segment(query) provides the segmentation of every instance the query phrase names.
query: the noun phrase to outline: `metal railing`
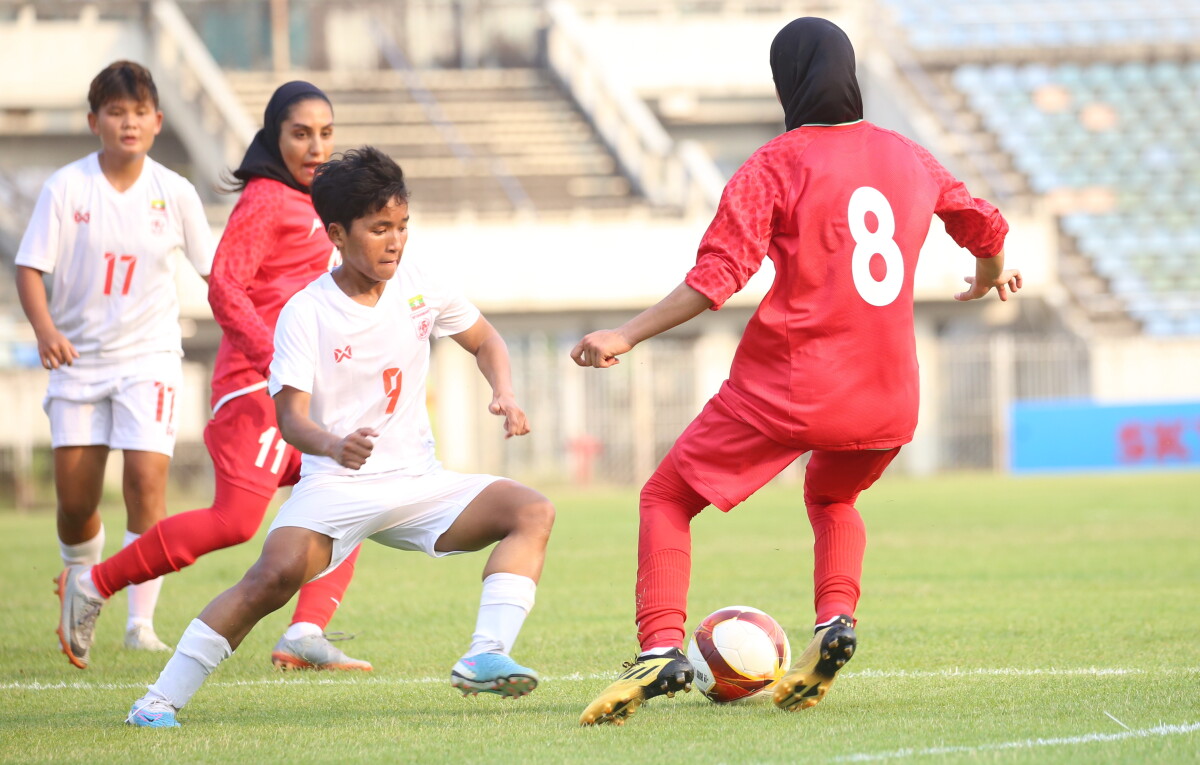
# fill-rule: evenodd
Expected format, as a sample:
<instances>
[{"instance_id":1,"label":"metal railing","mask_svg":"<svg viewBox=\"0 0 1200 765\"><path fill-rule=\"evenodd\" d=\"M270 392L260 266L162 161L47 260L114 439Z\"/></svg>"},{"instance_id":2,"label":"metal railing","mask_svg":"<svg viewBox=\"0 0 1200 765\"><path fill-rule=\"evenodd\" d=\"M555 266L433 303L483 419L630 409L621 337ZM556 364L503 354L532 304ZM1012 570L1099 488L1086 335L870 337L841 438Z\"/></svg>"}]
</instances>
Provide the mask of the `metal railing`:
<instances>
[{"instance_id":1,"label":"metal railing","mask_svg":"<svg viewBox=\"0 0 1200 765\"><path fill-rule=\"evenodd\" d=\"M152 0L145 19L155 75L165 87L160 87L160 99L172 118L172 127L186 147L193 161L193 174L202 195L211 200L215 192L223 185L222 176L225 170L237 166L257 129L211 55L174 0Z\"/></svg>"}]
</instances>

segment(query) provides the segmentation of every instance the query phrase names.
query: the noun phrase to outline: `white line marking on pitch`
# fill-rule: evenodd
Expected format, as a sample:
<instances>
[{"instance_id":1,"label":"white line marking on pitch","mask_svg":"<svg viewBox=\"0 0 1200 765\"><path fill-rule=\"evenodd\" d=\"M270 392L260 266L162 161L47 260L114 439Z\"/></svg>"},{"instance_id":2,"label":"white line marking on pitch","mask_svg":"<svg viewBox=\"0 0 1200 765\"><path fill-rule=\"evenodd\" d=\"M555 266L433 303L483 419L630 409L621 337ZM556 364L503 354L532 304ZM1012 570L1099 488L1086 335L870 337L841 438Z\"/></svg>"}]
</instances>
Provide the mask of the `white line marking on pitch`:
<instances>
[{"instance_id":1,"label":"white line marking on pitch","mask_svg":"<svg viewBox=\"0 0 1200 765\"><path fill-rule=\"evenodd\" d=\"M929 670L867 670L841 673L843 677L882 678L908 678L998 676L1095 676L1200 674L1200 668L1163 668L1150 670L1133 668L1093 668L1049 668L992 668ZM429 677L407 678L375 675L369 676L340 675L337 679L297 673L289 677L278 676L247 680L207 682L205 687L228 687L274 685L335 685L380 684L389 685L438 684L448 682L446 677ZM84 681L58 682L33 681L23 682L0 683L0 690L46 691L51 690L108 690L144 688L148 683L96 683ZM573 673L567 675L543 677L543 682L569 682L609 680L614 673Z\"/></svg>"},{"instance_id":2,"label":"white line marking on pitch","mask_svg":"<svg viewBox=\"0 0 1200 765\"><path fill-rule=\"evenodd\" d=\"M992 751L1075 745L1092 743L1122 741L1127 739L1182 735L1200 731L1200 723L1195 722L1176 725L1162 724L1149 728L1131 730L1114 733L1092 733L1068 737L1028 739L971 746L948 746L917 749L913 748L896 750L890 752L862 753L830 758L834 762L864 762L937 755L977 753Z\"/></svg>"}]
</instances>

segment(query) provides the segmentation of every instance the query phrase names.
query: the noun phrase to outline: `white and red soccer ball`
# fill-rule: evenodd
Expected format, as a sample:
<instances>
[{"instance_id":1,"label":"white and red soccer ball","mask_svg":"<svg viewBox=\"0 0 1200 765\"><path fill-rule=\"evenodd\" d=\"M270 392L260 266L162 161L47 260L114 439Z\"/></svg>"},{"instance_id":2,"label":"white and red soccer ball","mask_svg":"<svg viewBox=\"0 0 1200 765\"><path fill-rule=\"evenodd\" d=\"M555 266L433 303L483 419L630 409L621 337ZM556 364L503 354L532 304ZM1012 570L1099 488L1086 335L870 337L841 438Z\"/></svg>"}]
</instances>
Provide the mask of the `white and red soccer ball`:
<instances>
[{"instance_id":1,"label":"white and red soccer ball","mask_svg":"<svg viewBox=\"0 0 1200 765\"><path fill-rule=\"evenodd\" d=\"M747 699L765 690L786 672L791 662L790 647L784 630L772 617L760 610L746 606L730 606L715 611L700 622L687 649L687 655L695 670L694 687L712 701L722 703Z\"/></svg>"}]
</instances>

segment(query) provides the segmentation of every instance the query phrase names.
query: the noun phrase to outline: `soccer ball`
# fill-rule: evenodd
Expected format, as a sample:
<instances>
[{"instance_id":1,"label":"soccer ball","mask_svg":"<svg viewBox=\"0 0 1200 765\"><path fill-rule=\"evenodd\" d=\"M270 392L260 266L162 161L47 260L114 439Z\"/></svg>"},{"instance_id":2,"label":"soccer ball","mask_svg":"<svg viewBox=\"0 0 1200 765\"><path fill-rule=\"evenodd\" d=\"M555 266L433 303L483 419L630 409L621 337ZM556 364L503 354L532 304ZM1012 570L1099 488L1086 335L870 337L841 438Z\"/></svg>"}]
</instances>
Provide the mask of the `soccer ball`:
<instances>
[{"instance_id":1,"label":"soccer ball","mask_svg":"<svg viewBox=\"0 0 1200 765\"><path fill-rule=\"evenodd\" d=\"M695 669L694 687L713 702L723 703L746 699L761 693L783 675L791 664L790 647L784 630L772 617L760 610L746 606L729 606L714 612L702 620L695 630L686 654Z\"/></svg>"}]
</instances>

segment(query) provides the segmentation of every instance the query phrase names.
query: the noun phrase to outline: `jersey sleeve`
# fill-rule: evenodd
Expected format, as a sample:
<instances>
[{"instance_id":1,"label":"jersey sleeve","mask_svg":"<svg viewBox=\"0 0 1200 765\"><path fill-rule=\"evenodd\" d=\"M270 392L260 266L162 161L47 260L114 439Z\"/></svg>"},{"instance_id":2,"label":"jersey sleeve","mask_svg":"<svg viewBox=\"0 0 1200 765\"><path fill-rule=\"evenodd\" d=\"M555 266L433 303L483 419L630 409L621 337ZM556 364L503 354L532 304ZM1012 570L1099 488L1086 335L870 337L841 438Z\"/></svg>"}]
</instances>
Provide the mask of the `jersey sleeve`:
<instances>
[{"instance_id":1,"label":"jersey sleeve","mask_svg":"<svg viewBox=\"0 0 1200 765\"><path fill-rule=\"evenodd\" d=\"M33 213L22 238L15 259L15 265L29 267L45 273L53 273L59 256L62 204L51 183L47 181L39 194Z\"/></svg>"},{"instance_id":2,"label":"jersey sleeve","mask_svg":"<svg viewBox=\"0 0 1200 765\"><path fill-rule=\"evenodd\" d=\"M209 302L216 320L231 344L244 355L258 372L266 377L274 349L271 331L256 311L249 294L254 278L269 250L274 233L278 205L273 203L269 186L252 183L243 193L232 213L216 250L209 282Z\"/></svg>"},{"instance_id":3,"label":"jersey sleeve","mask_svg":"<svg viewBox=\"0 0 1200 765\"><path fill-rule=\"evenodd\" d=\"M419 282L435 299L436 315L431 336L438 338L453 335L471 328L481 316L480 310L472 303L453 285L439 273L430 273L425 266L416 271Z\"/></svg>"},{"instance_id":4,"label":"jersey sleeve","mask_svg":"<svg viewBox=\"0 0 1200 765\"><path fill-rule=\"evenodd\" d=\"M957 179L924 148L917 146L921 159L936 181L940 191L934 212L942 219L947 232L958 245L965 248L978 258L986 258L994 256L1002 250L1009 226L997 208L988 201L973 197L962 182Z\"/></svg>"},{"instance_id":5,"label":"jersey sleeve","mask_svg":"<svg viewBox=\"0 0 1200 765\"><path fill-rule=\"evenodd\" d=\"M175 195L175 202L182 226L185 255L200 276L210 276L214 254L214 246L212 234L203 205L194 186L182 178Z\"/></svg>"},{"instance_id":6,"label":"jersey sleeve","mask_svg":"<svg viewBox=\"0 0 1200 765\"><path fill-rule=\"evenodd\" d=\"M300 292L283 307L274 332L274 354L270 364L268 388L270 395L275 396L285 385L310 394L314 387L317 341L318 336L316 314L311 300Z\"/></svg>"},{"instance_id":7,"label":"jersey sleeve","mask_svg":"<svg viewBox=\"0 0 1200 765\"><path fill-rule=\"evenodd\" d=\"M769 152L760 150L743 164L726 185L714 217L699 246L696 264L685 277L685 282L713 302L713 310L719 309L730 296L741 290L760 267L767 254L773 231L773 224L782 211L787 186L780 172L771 164Z\"/></svg>"}]
</instances>

